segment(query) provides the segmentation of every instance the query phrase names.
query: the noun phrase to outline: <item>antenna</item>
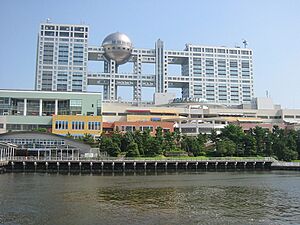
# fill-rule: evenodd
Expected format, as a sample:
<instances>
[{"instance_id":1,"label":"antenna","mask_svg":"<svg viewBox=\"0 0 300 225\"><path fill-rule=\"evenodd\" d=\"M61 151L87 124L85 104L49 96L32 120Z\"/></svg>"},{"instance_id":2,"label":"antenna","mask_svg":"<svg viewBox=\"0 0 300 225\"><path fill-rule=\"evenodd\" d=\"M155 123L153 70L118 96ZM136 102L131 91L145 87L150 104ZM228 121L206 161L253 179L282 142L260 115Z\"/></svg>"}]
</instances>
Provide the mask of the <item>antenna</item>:
<instances>
[{"instance_id":1,"label":"antenna","mask_svg":"<svg viewBox=\"0 0 300 225\"><path fill-rule=\"evenodd\" d=\"M50 23L51 21L50 17L49 19L48 17L46 20L46 23Z\"/></svg>"},{"instance_id":2,"label":"antenna","mask_svg":"<svg viewBox=\"0 0 300 225\"><path fill-rule=\"evenodd\" d=\"M243 39L242 42L244 44L244 48L247 48L248 44L248 41L245 39Z\"/></svg>"}]
</instances>

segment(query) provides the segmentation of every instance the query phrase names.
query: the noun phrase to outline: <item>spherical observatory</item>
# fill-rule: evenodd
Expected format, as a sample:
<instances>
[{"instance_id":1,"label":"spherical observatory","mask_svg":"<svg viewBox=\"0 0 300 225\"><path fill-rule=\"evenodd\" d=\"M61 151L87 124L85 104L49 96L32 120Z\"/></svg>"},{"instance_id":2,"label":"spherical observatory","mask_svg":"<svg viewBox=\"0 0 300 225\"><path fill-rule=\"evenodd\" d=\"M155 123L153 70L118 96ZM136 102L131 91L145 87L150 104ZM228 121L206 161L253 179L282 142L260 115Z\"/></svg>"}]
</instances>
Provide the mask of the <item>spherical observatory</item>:
<instances>
[{"instance_id":1,"label":"spherical observatory","mask_svg":"<svg viewBox=\"0 0 300 225\"><path fill-rule=\"evenodd\" d=\"M122 33L118 32L110 34L106 37L102 43L102 47L104 48L105 54L104 54L107 59L110 59L115 60L117 65L123 64L128 61L131 55L132 49L132 43L128 36Z\"/></svg>"}]
</instances>

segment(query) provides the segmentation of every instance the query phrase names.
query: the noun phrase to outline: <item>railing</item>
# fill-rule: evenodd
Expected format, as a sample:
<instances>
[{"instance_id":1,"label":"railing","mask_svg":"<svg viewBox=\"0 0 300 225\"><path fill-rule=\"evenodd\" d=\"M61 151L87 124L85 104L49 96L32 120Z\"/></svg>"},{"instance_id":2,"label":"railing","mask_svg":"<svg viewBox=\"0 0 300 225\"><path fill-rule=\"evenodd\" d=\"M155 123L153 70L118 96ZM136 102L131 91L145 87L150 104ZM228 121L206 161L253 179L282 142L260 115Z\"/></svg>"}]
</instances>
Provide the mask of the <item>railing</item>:
<instances>
[{"instance_id":1,"label":"railing","mask_svg":"<svg viewBox=\"0 0 300 225\"><path fill-rule=\"evenodd\" d=\"M134 162L132 161L153 162L153 161L160 162L172 162L176 161L181 162L179 161L190 162L197 162L195 161L202 162L212 161L221 162L273 162L276 160L275 159L271 157L258 158L252 157L254 158L248 157L244 158L225 157L217 157L198 159L200 158L182 158L178 157L178 158L174 157L166 158L142 158L120 157L38 157L40 158L34 157L23 157L15 156L17 157L12 157L6 158L6 161L127 161ZM299 165L300 167L300 163L298 163Z\"/></svg>"}]
</instances>

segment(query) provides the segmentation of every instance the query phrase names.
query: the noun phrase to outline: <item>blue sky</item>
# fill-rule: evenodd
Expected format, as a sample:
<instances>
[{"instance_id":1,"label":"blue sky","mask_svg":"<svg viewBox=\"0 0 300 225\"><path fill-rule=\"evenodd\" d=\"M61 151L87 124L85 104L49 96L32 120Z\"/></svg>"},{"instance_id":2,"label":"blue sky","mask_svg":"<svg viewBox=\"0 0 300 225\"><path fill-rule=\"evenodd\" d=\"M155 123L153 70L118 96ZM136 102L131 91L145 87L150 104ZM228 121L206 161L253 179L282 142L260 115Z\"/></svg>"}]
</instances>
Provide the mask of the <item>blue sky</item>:
<instances>
[{"instance_id":1,"label":"blue sky","mask_svg":"<svg viewBox=\"0 0 300 225\"><path fill-rule=\"evenodd\" d=\"M246 38L254 52L254 87L256 96L265 96L266 90L268 90L275 103L282 104L283 108L300 108L300 70L298 66L300 62L300 1L296 0L212 0L208 1L196 0L174 0L170 1L154 0L150 1L134 0L111 1L91 0L50 0L0 0L0 41L1 45L0 52L0 88L9 88L32 89L34 85L37 35L39 24L49 18L55 23L84 23L90 25L90 32L89 45L100 45L105 36L116 31L124 32L129 36L137 48L153 48L155 41L159 38L165 42L166 49L183 49L186 43L206 45L229 46L241 45L242 38ZM96 70L98 65L92 64L89 68Z\"/></svg>"}]
</instances>

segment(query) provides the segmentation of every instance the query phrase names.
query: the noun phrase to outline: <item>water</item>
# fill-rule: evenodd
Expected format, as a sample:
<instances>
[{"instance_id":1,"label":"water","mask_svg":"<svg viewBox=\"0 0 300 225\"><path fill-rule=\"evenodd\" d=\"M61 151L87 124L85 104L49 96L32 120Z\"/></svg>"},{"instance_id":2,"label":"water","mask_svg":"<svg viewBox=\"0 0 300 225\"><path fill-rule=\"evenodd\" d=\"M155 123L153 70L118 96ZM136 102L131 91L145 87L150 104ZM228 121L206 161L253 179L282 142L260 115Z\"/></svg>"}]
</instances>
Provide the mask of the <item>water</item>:
<instances>
[{"instance_id":1,"label":"water","mask_svg":"<svg viewBox=\"0 0 300 225\"><path fill-rule=\"evenodd\" d=\"M24 224L37 225L82 224L86 225L95 224L211 224L300 224L300 173L295 171L268 172L216 172L149 175L117 175L113 176L87 175L29 174L16 173L0 174L0 224L11 225Z\"/></svg>"}]
</instances>

